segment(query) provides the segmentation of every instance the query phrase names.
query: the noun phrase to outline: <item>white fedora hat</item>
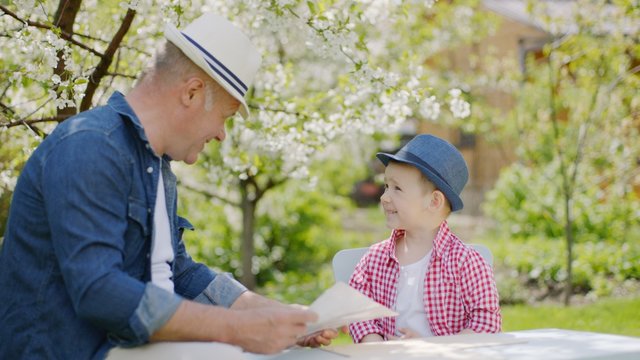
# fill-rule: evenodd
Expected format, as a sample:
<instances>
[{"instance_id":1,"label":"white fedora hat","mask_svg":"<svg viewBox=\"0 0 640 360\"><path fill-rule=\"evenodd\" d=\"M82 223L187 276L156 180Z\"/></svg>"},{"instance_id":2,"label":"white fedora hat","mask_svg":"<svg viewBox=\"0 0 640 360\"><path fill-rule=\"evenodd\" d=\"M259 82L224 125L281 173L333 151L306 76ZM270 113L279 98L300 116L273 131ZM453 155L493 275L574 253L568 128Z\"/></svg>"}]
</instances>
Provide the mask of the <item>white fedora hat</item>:
<instances>
[{"instance_id":1,"label":"white fedora hat","mask_svg":"<svg viewBox=\"0 0 640 360\"><path fill-rule=\"evenodd\" d=\"M243 104L238 110L245 119L249 117L249 110L245 100L245 96L261 63L261 56L247 37L227 19L212 13L205 13L181 31L171 24L165 25L165 37L217 82L231 95Z\"/></svg>"}]
</instances>

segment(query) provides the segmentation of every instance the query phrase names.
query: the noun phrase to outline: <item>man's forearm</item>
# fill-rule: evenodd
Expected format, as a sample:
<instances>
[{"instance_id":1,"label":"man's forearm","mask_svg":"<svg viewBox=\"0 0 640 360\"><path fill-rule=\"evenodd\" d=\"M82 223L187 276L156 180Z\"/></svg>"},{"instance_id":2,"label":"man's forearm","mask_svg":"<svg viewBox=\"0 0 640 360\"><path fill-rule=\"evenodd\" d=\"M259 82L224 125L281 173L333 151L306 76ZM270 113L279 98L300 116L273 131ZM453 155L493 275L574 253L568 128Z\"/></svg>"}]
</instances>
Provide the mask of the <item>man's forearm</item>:
<instances>
[{"instance_id":1,"label":"man's forearm","mask_svg":"<svg viewBox=\"0 0 640 360\"><path fill-rule=\"evenodd\" d=\"M236 310L241 310L253 308L272 307L277 307L286 306L279 302L265 297L250 291L246 291L241 294L231 306L230 308Z\"/></svg>"},{"instance_id":2,"label":"man's forearm","mask_svg":"<svg viewBox=\"0 0 640 360\"><path fill-rule=\"evenodd\" d=\"M230 343L235 331L233 327L234 321L232 312L222 307L202 304L191 301L185 300L180 305L174 314L166 324L151 335L150 340L154 342L161 341L212 341ZM211 326L212 321L216 323L216 326Z\"/></svg>"},{"instance_id":3,"label":"man's forearm","mask_svg":"<svg viewBox=\"0 0 640 360\"><path fill-rule=\"evenodd\" d=\"M284 305L278 302L249 291L246 291L236 299L229 309L223 307L197 303L192 301L184 300L169 321L151 336L151 341L207 341L230 342L234 335L233 325L237 322L234 316L236 310L242 310L271 307L283 307ZM211 326L211 322L215 322L216 326Z\"/></svg>"}]
</instances>

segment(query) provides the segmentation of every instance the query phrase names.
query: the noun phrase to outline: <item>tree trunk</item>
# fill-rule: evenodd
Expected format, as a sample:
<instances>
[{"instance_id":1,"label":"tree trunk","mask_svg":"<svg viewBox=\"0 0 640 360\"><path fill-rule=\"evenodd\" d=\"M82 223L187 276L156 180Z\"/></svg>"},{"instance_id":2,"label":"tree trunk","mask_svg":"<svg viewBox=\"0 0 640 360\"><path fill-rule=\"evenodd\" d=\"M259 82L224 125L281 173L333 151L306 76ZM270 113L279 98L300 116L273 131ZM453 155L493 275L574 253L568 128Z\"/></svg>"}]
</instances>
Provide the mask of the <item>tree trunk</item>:
<instances>
[{"instance_id":1,"label":"tree trunk","mask_svg":"<svg viewBox=\"0 0 640 360\"><path fill-rule=\"evenodd\" d=\"M255 252L254 243L255 221L255 214L257 199L251 190L252 185L247 181L241 181L240 185L241 197L242 225L241 259L242 267L242 272L241 281L248 289L253 290L256 286L256 277L252 270L253 259Z\"/></svg>"},{"instance_id":2,"label":"tree trunk","mask_svg":"<svg viewBox=\"0 0 640 360\"><path fill-rule=\"evenodd\" d=\"M573 228L573 221L571 209L571 197L567 194L565 194L565 231L567 250L567 272L566 283L564 291L564 305L569 306L573 290L572 285L572 270L573 248L574 241Z\"/></svg>"},{"instance_id":3,"label":"tree trunk","mask_svg":"<svg viewBox=\"0 0 640 360\"><path fill-rule=\"evenodd\" d=\"M54 25L60 28L64 33L73 34L73 27L82 2L81 0L60 0L54 19ZM54 74L59 75L62 81L69 80L70 76L69 72L66 71L66 66L62 51L58 51L57 55L58 61L57 67L54 70ZM77 110L75 106L69 106L57 110L57 116L71 116L76 114ZM72 98L72 94L67 90L67 98Z\"/></svg>"}]
</instances>

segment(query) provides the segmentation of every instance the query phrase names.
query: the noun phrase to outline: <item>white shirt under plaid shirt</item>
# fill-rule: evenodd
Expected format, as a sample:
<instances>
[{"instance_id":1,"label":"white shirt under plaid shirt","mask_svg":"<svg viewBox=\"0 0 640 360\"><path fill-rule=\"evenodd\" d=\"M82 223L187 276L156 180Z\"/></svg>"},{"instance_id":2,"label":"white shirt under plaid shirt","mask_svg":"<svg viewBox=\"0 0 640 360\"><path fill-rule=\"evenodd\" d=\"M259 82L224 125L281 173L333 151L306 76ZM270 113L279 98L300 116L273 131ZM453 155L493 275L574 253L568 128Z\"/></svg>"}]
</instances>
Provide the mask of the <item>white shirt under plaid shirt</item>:
<instances>
[{"instance_id":1,"label":"white shirt under plaid shirt","mask_svg":"<svg viewBox=\"0 0 640 360\"><path fill-rule=\"evenodd\" d=\"M447 222L443 221L434 240L432 260L426 271L423 300L425 309L432 332L436 336L456 334L465 329L470 329L476 332L486 332L493 333L501 331L501 318L498 294L491 266L471 247L466 245L450 231ZM395 255L396 241L404 236L404 230L394 229L389 239L373 245L358 263L350 279L349 285L377 302L394 310L397 296L396 285L399 273L399 263ZM385 340L396 332L395 318L389 317L354 323L349 326L350 334L356 343L361 341L364 336L374 333L380 334Z\"/></svg>"}]
</instances>

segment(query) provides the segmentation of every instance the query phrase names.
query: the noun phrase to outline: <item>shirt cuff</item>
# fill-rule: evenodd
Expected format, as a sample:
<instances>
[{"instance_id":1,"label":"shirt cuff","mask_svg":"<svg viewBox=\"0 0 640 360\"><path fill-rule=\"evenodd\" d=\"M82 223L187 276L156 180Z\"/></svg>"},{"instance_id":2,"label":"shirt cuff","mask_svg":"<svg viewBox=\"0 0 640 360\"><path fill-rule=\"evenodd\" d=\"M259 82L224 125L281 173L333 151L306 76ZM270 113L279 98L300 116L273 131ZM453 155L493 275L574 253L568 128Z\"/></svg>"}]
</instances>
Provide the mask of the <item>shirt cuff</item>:
<instances>
[{"instance_id":1,"label":"shirt cuff","mask_svg":"<svg viewBox=\"0 0 640 360\"><path fill-rule=\"evenodd\" d=\"M378 334L387 340L387 336L384 333L379 327L374 324L374 320L370 321L360 322L350 324L349 327L350 334L355 344L356 343L360 343L365 336L371 334Z\"/></svg>"},{"instance_id":2,"label":"shirt cuff","mask_svg":"<svg viewBox=\"0 0 640 360\"><path fill-rule=\"evenodd\" d=\"M215 277L203 291L203 292L193 299L194 301L205 304L217 305L229 308L241 294L248 290L246 287L236 280L228 273L218 273Z\"/></svg>"},{"instance_id":3,"label":"shirt cuff","mask_svg":"<svg viewBox=\"0 0 640 360\"><path fill-rule=\"evenodd\" d=\"M129 322L130 329L118 335L110 334L109 338L114 344L125 347L137 346L148 342L151 335L163 326L164 326L177 310L183 298L151 283L147 283L142 297Z\"/></svg>"}]
</instances>

